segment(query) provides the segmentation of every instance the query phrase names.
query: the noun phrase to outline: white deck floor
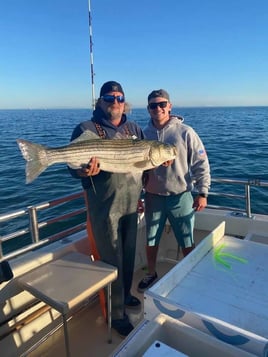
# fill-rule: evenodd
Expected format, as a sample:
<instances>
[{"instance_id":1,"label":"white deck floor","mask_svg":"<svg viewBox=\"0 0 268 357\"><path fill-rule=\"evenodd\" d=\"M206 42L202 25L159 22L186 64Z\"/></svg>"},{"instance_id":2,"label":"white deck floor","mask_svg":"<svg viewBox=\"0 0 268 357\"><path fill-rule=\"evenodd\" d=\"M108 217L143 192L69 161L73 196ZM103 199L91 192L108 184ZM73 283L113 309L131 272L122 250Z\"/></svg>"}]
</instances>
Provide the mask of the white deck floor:
<instances>
[{"instance_id":1,"label":"white deck floor","mask_svg":"<svg viewBox=\"0 0 268 357\"><path fill-rule=\"evenodd\" d=\"M97 300L74 315L68 322L68 328L70 339L70 346L72 355L76 357L89 357L91 356L106 357L122 342L122 338L112 329L112 344L107 344L107 326L103 319L98 299ZM65 355L65 350L63 329L62 327L58 330L36 349L27 355L29 357L61 357ZM138 324L143 318L143 294L137 292L136 288L138 283L142 278L146 272L141 269L135 273L132 293L142 301L142 308L139 310L127 309L127 313L134 326ZM162 277L173 265L173 264L166 262L159 262L157 268L159 277Z\"/></svg>"},{"instance_id":2,"label":"white deck floor","mask_svg":"<svg viewBox=\"0 0 268 357\"><path fill-rule=\"evenodd\" d=\"M107 326L103 319L98 299L96 299L93 303L87 306L77 313L68 322L68 328L70 340L70 347L72 356L79 357L92 357L90 356L107 357L123 340L112 328L112 344L108 344L107 339ZM61 327L43 343L34 350L26 355L28 357L60 357L65 356L65 351L63 327ZM139 310L127 309L127 313L133 325L136 326L143 318L143 294L137 292L137 285L146 273L146 269L140 269L135 272L132 290L132 294L139 298L142 303L142 308ZM175 265L168 261L157 263L157 270L159 279ZM204 231L195 232L195 237L196 245L208 233ZM182 254L180 252L180 259L182 258Z\"/></svg>"}]
</instances>

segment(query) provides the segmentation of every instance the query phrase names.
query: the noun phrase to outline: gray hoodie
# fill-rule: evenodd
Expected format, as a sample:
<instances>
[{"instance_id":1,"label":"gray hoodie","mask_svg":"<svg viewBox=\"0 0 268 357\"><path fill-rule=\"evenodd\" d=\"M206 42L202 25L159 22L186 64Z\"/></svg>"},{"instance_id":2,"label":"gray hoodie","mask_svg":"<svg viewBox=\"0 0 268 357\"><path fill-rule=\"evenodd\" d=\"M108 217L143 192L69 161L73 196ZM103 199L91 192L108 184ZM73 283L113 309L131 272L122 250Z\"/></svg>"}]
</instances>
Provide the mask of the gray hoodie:
<instances>
[{"instance_id":1,"label":"gray hoodie","mask_svg":"<svg viewBox=\"0 0 268 357\"><path fill-rule=\"evenodd\" d=\"M178 153L178 157L174 161L172 165L168 167L161 166L157 168L148 171L149 176L145 187L146 191L154 194L165 195L179 194L185 191L192 191L194 186L198 193L207 194L210 187L210 170L208 158L203 144L197 133L191 127L186 125L178 118L175 116L170 118L169 122L160 130L156 129L151 120L143 131L147 140L158 140L162 142L176 145Z\"/></svg>"}]
</instances>

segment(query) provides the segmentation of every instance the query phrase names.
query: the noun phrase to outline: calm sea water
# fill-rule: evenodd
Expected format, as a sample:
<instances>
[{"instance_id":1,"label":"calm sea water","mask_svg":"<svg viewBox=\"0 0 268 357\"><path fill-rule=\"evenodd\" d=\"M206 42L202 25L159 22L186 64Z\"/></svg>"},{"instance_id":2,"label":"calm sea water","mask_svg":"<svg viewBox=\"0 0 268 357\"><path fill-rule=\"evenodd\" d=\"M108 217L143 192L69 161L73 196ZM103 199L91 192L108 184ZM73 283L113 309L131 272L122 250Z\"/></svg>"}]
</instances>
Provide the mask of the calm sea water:
<instances>
[{"instance_id":1,"label":"calm sea water","mask_svg":"<svg viewBox=\"0 0 268 357\"><path fill-rule=\"evenodd\" d=\"M58 146L68 144L73 129L78 123L91 118L91 110L0 110L0 129L1 133L0 148L0 214L8 212L31 205L47 201L76 192L81 191L80 182L71 177L64 164L53 165L43 173L31 184L25 185L25 162L21 155L16 142L16 138L22 138L49 146ZM248 179L257 178L263 180L268 180L268 162L267 158L268 148L268 107L235 107L225 108L175 108L172 113L182 115L185 119L185 123L190 125L198 132L206 147L211 167L212 177L222 177ZM261 196L257 187L253 195L252 209L253 213L268 213L268 191ZM134 109L128 118L144 127L148 119L147 111L142 109Z\"/></svg>"}]
</instances>

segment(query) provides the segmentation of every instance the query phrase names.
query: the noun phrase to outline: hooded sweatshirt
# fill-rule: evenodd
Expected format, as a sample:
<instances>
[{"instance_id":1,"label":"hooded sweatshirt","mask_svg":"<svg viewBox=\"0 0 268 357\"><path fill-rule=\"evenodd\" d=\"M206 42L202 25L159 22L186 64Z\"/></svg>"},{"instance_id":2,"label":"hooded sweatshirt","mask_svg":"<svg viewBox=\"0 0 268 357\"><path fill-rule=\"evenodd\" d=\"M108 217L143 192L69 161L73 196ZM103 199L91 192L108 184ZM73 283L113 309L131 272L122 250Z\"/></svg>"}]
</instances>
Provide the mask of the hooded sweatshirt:
<instances>
[{"instance_id":1,"label":"hooded sweatshirt","mask_svg":"<svg viewBox=\"0 0 268 357\"><path fill-rule=\"evenodd\" d=\"M178 155L171 166L167 167L162 166L148 171L148 178L145 185L146 191L151 193L165 196L179 194L186 191L192 191L194 187L200 193L208 194L210 186L210 170L208 158L203 144L197 133L189 126L183 124L181 120L174 115L162 129L158 130L153 124L152 119L143 131L146 139L159 141L175 145L177 149Z\"/></svg>"}]
</instances>

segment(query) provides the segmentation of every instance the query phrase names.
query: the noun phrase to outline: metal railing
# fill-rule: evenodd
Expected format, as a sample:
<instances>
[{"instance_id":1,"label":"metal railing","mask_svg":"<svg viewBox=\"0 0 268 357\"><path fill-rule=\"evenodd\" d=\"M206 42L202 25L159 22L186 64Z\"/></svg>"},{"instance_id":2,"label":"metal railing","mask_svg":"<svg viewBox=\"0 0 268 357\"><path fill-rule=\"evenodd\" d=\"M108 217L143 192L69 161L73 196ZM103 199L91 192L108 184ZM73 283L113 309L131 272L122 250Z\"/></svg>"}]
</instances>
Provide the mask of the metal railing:
<instances>
[{"instance_id":1,"label":"metal railing","mask_svg":"<svg viewBox=\"0 0 268 357\"><path fill-rule=\"evenodd\" d=\"M71 219L69 218L77 217L86 212L85 206L79 209L73 210L68 213L58 215L50 219L42 220L38 220L38 213L46 209L51 208L65 204L69 202L74 202L75 200L83 198L84 192L79 192L77 193L66 196L47 202L27 207L27 208L0 215L0 224L11 221L18 218L22 218L27 221L26 227L4 235L0 235L0 262L2 258L9 259L44 245L58 240L85 229L86 225L86 219L76 225L73 225L55 234L51 234L47 237L40 239L40 232L44 227L48 227L55 223L59 225L64 221ZM3 244L9 242L14 241L15 238L24 237L28 235L30 238L31 243L25 246L6 254L3 251Z\"/></svg>"},{"instance_id":2,"label":"metal railing","mask_svg":"<svg viewBox=\"0 0 268 357\"><path fill-rule=\"evenodd\" d=\"M82 214L85 213L86 209L83 202L79 209L73 209L69 212L64 214L60 214L50 219L42 220L38 219L39 212L52 207L63 205L69 202L73 203L75 200L83 198L83 192L80 192L47 202L35 205L19 210L5 214L0 215L0 223L6 223L18 218L27 219L26 228L18 229L7 234L0 235L0 261L3 259L9 259L44 245L66 237L76 232L78 232L86 228L86 216L76 225L73 224L69 227L54 234L50 232L49 236L40 238L40 232L46 227L56 224L61 227L61 222L77 217ZM212 178L213 190L210 191L209 198L215 198L220 197L220 205L213 205L209 204L208 208L228 210L236 212L242 212L247 217L252 218L251 207L251 187L268 187L268 181L261 181L257 179L248 180L217 178ZM10 242L17 238L25 236L29 235L30 243L7 253L3 252L3 244ZM217 184L221 185L233 185L238 186L244 190L243 194L237 193L228 193L217 189ZM240 201L243 207L224 206L223 198L230 199L234 202ZM59 210L63 213L63 207Z\"/></svg>"},{"instance_id":3,"label":"metal railing","mask_svg":"<svg viewBox=\"0 0 268 357\"><path fill-rule=\"evenodd\" d=\"M213 183L221 185L221 190L224 185L232 185L239 186L244 188L243 194L233 193L228 193L220 191L210 191L209 194L210 197L216 197L232 199L232 203L235 200L242 201L243 208L239 208L234 206L225 206L224 204L216 205L208 205L208 208L229 210L239 212L245 213L245 217L252 218L251 205L251 188L253 187L264 188L268 188L268 181L256 179L250 179L246 180L238 179L216 178L212 178L211 181L213 186ZM214 185L214 189L217 187ZM262 199L263 203L264 201L263 197Z\"/></svg>"}]
</instances>

